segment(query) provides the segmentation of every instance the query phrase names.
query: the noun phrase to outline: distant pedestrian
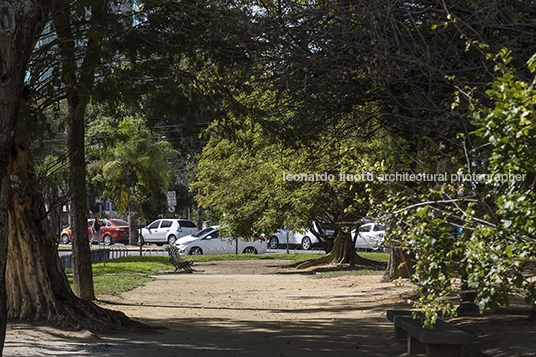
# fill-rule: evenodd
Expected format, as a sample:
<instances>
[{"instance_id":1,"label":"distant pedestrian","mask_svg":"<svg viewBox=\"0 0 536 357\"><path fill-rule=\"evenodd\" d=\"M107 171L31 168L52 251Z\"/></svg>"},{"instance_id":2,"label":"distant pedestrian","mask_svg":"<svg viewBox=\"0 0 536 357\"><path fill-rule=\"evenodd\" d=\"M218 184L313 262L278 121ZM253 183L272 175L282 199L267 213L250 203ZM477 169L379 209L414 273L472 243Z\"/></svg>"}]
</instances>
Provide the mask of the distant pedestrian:
<instances>
[{"instance_id":1,"label":"distant pedestrian","mask_svg":"<svg viewBox=\"0 0 536 357\"><path fill-rule=\"evenodd\" d=\"M93 222L92 227L92 233L93 237L91 241L95 240L96 237L98 245L99 247L100 245L100 234L101 236L100 227L100 222L97 216L95 219Z\"/></svg>"}]
</instances>

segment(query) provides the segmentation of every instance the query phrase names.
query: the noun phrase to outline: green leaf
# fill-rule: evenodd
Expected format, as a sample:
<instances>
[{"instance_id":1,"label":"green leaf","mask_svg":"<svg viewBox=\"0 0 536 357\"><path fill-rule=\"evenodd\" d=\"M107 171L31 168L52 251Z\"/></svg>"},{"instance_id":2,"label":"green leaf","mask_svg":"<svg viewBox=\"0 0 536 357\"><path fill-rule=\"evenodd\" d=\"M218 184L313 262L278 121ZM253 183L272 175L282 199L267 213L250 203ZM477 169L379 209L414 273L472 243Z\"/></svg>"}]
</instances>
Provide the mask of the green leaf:
<instances>
[{"instance_id":1,"label":"green leaf","mask_svg":"<svg viewBox=\"0 0 536 357\"><path fill-rule=\"evenodd\" d=\"M505 252L508 258L511 258L512 256L512 249L510 245L507 245L505 249Z\"/></svg>"}]
</instances>

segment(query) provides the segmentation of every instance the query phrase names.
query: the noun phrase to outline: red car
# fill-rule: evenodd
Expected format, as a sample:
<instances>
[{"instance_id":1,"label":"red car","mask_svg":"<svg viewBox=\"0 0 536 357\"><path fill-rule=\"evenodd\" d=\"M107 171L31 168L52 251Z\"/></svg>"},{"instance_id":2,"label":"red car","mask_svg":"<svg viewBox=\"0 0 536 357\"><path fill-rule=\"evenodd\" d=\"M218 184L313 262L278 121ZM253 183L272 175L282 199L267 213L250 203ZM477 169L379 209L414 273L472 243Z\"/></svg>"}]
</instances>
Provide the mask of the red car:
<instances>
[{"instance_id":1,"label":"red car","mask_svg":"<svg viewBox=\"0 0 536 357\"><path fill-rule=\"evenodd\" d=\"M115 243L129 243L129 229L128 222L120 219L102 219L101 222L100 233L101 231L101 241L106 245L111 245ZM62 244L67 244L71 242L71 227L69 226L62 231L60 236ZM88 219L88 229L89 241L93 238L91 227L93 223L93 219ZM98 243L95 240L94 243Z\"/></svg>"}]
</instances>

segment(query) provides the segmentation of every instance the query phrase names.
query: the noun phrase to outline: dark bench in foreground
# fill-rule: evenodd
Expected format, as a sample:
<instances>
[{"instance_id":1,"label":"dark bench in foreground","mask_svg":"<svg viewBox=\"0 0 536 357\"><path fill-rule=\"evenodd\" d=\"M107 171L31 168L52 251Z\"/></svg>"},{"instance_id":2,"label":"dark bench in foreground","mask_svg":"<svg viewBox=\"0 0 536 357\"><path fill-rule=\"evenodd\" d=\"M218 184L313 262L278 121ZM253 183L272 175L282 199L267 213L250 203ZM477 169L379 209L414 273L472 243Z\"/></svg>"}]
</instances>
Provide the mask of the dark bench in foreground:
<instances>
[{"instance_id":1,"label":"dark bench in foreground","mask_svg":"<svg viewBox=\"0 0 536 357\"><path fill-rule=\"evenodd\" d=\"M407 311L387 310L387 318L393 322L395 327L395 338L398 340L407 340L407 350L408 354L422 354L426 353L426 357L455 357L462 356L463 352L463 345L471 343L473 339L471 335L456 328L443 321L438 320L432 329L422 327L421 319L413 319L412 311Z\"/></svg>"},{"instance_id":2,"label":"dark bench in foreground","mask_svg":"<svg viewBox=\"0 0 536 357\"><path fill-rule=\"evenodd\" d=\"M170 262L175 266L175 272L179 269L183 269L185 272L192 273L193 271L192 267L191 267L194 261L195 260L191 259L186 260L182 258L179 251L177 247L173 246L170 246L165 249L168 251L169 255Z\"/></svg>"}]
</instances>

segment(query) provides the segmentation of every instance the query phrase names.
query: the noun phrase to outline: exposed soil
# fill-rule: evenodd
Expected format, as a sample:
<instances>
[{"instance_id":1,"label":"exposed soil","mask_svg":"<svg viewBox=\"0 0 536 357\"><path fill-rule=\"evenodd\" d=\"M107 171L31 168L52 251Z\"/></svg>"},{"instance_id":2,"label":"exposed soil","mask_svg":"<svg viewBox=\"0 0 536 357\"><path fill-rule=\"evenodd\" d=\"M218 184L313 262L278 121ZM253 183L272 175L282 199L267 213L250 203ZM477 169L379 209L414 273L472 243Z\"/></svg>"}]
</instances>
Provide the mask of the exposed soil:
<instances>
[{"instance_id":1,"label":"exposed soil","mask_svg":"<svg viewBox=\"0 0 536 357\"><path fill-rule=\"evenodd\" d=\"M384 316L387 309L408 309L399 294L412 292L408 285L398 286L391 283L379 283L381 275L345 275L319 279L318 270L296 271L288 261L271 260L194 263L194 274L166 272L159 275L158 279L119 297L99 296L99 304L105 307L122 311L130 317L146 324L152 328L135 331L114 331L107 335L96 335L87 331L63 331L48 327L25 324L9 324L4 356L198 356L202 357L251 356L405 356L406 345L394 340L392 323ZM536 328L524 315L493 314L482 317L461 317L450 322L475 336L473 344L466 347L464 356L536 356Z\"/></svg>"}]
</instances>

